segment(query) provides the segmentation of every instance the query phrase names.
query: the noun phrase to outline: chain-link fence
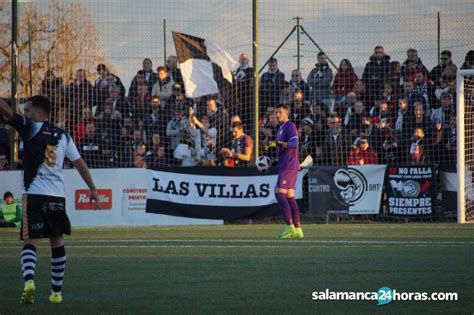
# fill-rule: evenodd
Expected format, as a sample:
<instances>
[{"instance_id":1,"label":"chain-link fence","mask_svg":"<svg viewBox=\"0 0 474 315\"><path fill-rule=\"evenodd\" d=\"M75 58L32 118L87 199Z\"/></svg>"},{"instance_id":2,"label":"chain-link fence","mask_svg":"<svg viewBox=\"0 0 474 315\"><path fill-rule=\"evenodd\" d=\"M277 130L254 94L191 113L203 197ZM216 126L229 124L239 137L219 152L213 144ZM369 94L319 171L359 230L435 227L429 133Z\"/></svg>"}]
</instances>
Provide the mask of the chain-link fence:
<instances>
[{"instance_id":1,"label":"chain-link fence","mask_svg":"<svg viewBox=\"0 0 474 315\"><path fill-rule=\"evenodd\" d=\"M469 1L438 2L429 0L398 3L387 1L258 1L259 117L255 119L252 43L252 3L247 1L134 1L73 1L39 0L19 2L17 51L18 73L17 97L22 100L34 94L48 95L53 104L52 122L71 133L82 155L91 167L146 167L211 165L242 166L251 165L257 154L268 156L277 164L274 142L279 123L275 113L275 106L285 102L291 109L291 118L299 127L301 160L311 154L315 165L410 164L455 164L456 123L454 114L456 65L460 67L468 50L473 47L470 30L474 29L474 4ZM218 93L190 98L191 85L179 70L180 66L171 31L189 34L216 43L235 60L234 77L231 83L216 75ZM0 96L10 97L12 72L11 17L12 1L5 1L0 12L0 54ZM9 156L9 129L1 127L2 155ZM21 149L17 158L21 165Z\"/></svg>"}]
</instances>

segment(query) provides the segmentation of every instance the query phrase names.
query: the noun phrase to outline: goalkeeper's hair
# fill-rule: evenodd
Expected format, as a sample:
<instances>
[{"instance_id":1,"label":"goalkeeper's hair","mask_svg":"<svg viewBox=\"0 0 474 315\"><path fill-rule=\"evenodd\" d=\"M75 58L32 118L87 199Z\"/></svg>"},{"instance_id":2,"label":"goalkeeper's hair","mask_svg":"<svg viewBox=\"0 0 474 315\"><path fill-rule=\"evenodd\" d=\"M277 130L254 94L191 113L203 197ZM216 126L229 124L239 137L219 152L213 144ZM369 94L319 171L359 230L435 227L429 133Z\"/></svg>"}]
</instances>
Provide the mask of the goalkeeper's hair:
<instances>
[{"instance_id":1,"label":"goalkeeper's hair","mask_svg":"<svg viewBox=\"0 0 474 315\"><path fill-rule=\"evenodd\" d=\"M41 109L44 113L45 115L49 116L51 111L51 104L50 99L46 97L41 95L37 95L31 97L27 99L27 102L31 102L32 107Z\"/></svg>"},{"instance_id":2,"label":"goalkeeper's hair","mask_svg":"<svg viewBox=\"0 0 474 315\"><path fill-rule=\"evenodd\" d=\"M278 104L276 107L277 109L280 108L286 109L289 113L290 109L290 107L286 104L280 103L282 104Z\"/></svg>"}]
</instances>

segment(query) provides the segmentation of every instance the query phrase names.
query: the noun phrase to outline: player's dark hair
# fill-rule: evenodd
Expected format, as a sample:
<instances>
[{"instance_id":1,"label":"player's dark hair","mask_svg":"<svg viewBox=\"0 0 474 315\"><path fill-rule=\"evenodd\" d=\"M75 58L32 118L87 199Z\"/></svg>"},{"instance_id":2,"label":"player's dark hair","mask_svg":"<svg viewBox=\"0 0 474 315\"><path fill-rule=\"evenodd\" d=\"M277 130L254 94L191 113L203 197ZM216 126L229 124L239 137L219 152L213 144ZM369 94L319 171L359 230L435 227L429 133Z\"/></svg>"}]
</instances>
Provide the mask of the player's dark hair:
<instances>
[{"instance_id":1,"label":"player's dark hair","mask_svg":"<svg viewBox=\"0 0 474 315\"><path fill-rule=\"evenodd\" d=\"M157 68L157 72L163 71L167 72L167 68L164 66L160 66Z\"/></svg>"},{"instance_id":2,"label":"player's dark hair","mask_svg":"<svg viewBox=\"0 0 474 315\"><path fill-rule=\"evenodd\" d=\"M243 129L243 125L242 122L238 121L236 121L232 123L231 127L233 128L237 128L241 130Z\"/></svg>"},{"instance_id":3,"label":"player's dark hair","mask_svg":"<svg viewBox=\"0 0 474 315\"><path fill-rule=\"evenodd\" d=\"M285 104L279 104L275 107L278 109L278 108L282 108L288 110L289 112L289 106Z\"/></svg>"},{"instance_id":4,"label":"player's dark hair","mask_svg":"<svg viewBox=\"0 0 474 315\"><path fill-rule=\"evenodd\" d=\"M321 51L321 53L320 51L317 55L317 57L324 56L322 55L326 56L326 53L325 53Z\"/></svg>"},{"instance_id":5,"label":"player's dark hair","mask_svg":"<svg viewBox=\"0 0 474 315\"><path fill-rule=\"evenodd\" d=\"M40 108L44 113L45 115L49 116L51 111L51 103L49 99L49 98L39 95L35 95L37 96L33 96L27 99L27 102L31 102L32 107L36 108Z\"/></svg>"}]
</instances>

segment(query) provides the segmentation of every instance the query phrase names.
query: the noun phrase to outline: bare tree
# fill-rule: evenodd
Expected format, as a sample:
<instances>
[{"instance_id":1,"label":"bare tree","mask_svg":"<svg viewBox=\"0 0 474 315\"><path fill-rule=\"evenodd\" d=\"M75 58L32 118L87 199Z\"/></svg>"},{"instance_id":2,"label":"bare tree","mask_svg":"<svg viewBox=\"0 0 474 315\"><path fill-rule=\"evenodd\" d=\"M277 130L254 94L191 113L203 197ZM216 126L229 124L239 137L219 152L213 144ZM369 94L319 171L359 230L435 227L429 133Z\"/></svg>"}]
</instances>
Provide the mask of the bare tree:
<instances>
[{"instance_id":1,"label":"bare tree","mask_svg":"<svg viewBox=\"0 0 474 315\"><path fill-rule=\"evenodd\" d=\"M39 92L41 81L46 70L52 70L57 77L62 77L66 83L73 80L75 71L80 68L85 69L89 78L96 73L95 68L98 63L105 63L105 58L101 50L97 37L95 25L88 10L81 4L66 4L59 0L51 0L51 4L47 7L49 12L42 12L34 5L25 7L24 13L19 22L18 55L18 72L19 78L18 95L23 98ZM11 80L11 20L10 23L0 24L0 95L5 96L9 95ZM31 41L31 67L33 91L29 89L30 76L29 53L29 41Z\"/></svg>"}]
</instances>

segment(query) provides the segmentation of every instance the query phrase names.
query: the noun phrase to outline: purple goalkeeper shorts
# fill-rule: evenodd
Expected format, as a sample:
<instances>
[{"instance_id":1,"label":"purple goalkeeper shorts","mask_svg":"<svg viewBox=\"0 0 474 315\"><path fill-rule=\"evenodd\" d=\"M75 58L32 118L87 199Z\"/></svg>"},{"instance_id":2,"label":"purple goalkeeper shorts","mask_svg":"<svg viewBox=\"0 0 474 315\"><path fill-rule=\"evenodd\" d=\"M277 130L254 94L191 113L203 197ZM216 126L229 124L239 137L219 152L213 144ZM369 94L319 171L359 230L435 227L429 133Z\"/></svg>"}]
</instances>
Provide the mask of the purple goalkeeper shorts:
<instances>
[{"instance_id":1,"label":"purple goalkeeper shorts","mask_svg":"<svg viewBox=\"0 0 474 315\"><path fill-rule=\"evenodd\" d=\"M296 182L297 178L298 170L283 170L285 171L280 171L278 177L276 187L279 188L288 190L289 189L294 189L295 187Z\"/></svg>"}]
</instances>

